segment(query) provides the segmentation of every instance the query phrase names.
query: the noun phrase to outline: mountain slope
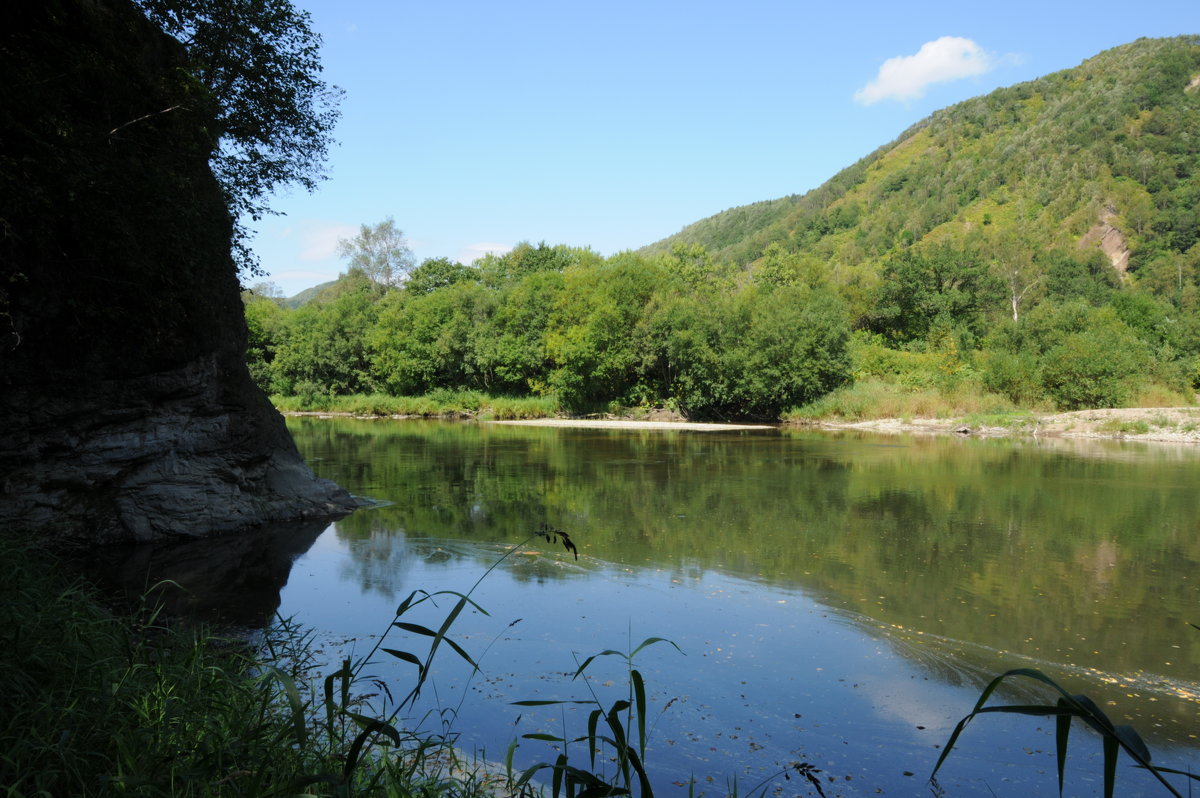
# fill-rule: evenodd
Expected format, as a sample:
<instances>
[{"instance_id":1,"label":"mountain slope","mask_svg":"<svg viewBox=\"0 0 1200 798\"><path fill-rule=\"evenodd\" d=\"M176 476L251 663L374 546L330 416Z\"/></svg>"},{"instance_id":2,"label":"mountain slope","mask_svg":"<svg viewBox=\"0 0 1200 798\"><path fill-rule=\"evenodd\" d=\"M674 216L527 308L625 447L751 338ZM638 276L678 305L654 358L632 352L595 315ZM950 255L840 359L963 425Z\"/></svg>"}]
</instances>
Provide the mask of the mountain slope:
<instances>
[{"instance_id":1,"label":"mountain slope","mask_svg":"<svg viewBox=\"0 0 1200 798\"><path fill-rule=\"evenodd\" d=\"M1114 267L1146 281L1167 283L1200 260L1200 35L1165 39L1143 39L1104 52L1075 67L942 109L808 193L734 208L695 223L642 251L668 251L677 244L705 246L718 260L748 265L783 254L840 285L872 284L885 258L909 247L945 243L1017 262L1053 248L1085 258L1089 251L1101 252Z\"/></svg>"}]
</instances>

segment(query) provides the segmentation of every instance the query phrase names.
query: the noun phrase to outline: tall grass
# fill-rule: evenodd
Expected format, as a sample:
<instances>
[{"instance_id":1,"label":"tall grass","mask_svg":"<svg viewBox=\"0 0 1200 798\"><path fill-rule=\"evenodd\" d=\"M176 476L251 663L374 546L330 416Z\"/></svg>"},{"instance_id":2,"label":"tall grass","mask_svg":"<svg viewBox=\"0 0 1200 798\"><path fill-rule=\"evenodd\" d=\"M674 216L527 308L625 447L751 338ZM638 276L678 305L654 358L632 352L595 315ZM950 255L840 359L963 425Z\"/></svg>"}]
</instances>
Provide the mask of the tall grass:
<instances>
[{"instance_id":1,"label":"tall grass","mask_svg":"<svg viewBox=\"0 0 1200 798\"><path fill-rule=\"evenodd\" d=\"M458 417L505 420L554 417L561 410L555 396L513 397L491 396L475 391L454 391L441 389L426 395L399 397L382 394L365 394L345 396L318 394L306 396L272 396L271 401L281 412L318 412L343 413L358 416L396 416L429 418Z\"/></svg>"},{"instance_id":2,"label":"tall grass","mask_svg":"<svg viewBox=\"0 0 1200 798\"><path fill-rule=\"evenodd\" d=\"M268 683L255 676L247 646L186 628L167 629L152 610L124 618L108 613L82 585L63 581L61 568L50 558L11 540L0 541L0 677L6 689L5 710L0 716L0 781L8 795L280 795L306 766L302 753L286 743L292 730L274 709L278 696Z\"/></svg>"},{"instance_id":3,"label":"tall grass","mask_svg":"<svg viewBox=\"0 0 1200 798\"><path fill-rule=\"evenodd\" d=\"M806 405L790 410L783 415L783 421L857 421L882 418L927 418L952 419L972 415L996 415L1014 411L1017 407L1005 397L985 391L972 381L965 381L943 387L926 387L912 386L878 377L869 377L832 392Z\"/></svg>"},{"instance_id":4,"label":"tall grass","mask_svg":"<svg viewBox=\"0 0 1200 798\"><path fill-rule=\"evenodd\" d=\"M20 542L0 538L0 684L5 685L4 711L0 713L0 793L6 796L120 796L479 795L495 792L486 774L465 761L448 738L399 730L391 718L376 717L362 689L361 664L344 661L338 671L314 681L311 641L301 630L283 623L268 632L265 651L194 627L169 624L148 607L128 616L109 612L86 587L63 578L64 569L51 557ZM446 642L444 629L428 631L432 646L420 663L424 674L440 643Z\"/></svg>"}]
</instances>

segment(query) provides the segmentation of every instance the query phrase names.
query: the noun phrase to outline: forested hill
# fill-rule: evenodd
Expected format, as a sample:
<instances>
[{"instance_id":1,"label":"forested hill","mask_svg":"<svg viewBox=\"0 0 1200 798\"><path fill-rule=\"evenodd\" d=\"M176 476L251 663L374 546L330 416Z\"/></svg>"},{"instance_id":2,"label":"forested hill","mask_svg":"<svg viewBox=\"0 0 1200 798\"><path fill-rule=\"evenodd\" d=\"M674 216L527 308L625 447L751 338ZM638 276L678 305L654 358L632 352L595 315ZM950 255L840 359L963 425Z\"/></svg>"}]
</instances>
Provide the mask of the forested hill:
<instances>
[{"instance_id":1,"label":"forested hill","mask_svg":"<svg viewBox=\"0 0 1200 798\"><path fill-rule=\"evenodd\" d=\"M808 193L734 208L695 223L642 251L646 254L669 251L677 245L702 245L717 259L744 265L790 256L801 271L821 274L846 288L876 282L883 262L907 248L942 243L1019 263L1049 250L1103 249L1110 263L1152 290L1181 289L1181 269L1200 260L1196 245L1200 224L1200 37L1192 35L1166 39L1143 39L1104 52L1075 67L942 109Z\"/></svg>"},{"instance_id":2,"label":"forested hill","mask_svg":"<svg viewBox=\"0 0 1200 798\"><path fill-rule=\"evenodd\" d=\"M810 193L725 211L645 250L602 257L587 247L526 245L464 265L436 258L416 266L403 246L375 264L391 219L348 243L352 266L339 282L294 311L262 296L248 295L251 369L267 391L313 403L346 394L378 392L399 396L460 389L552 399L565 410L592 412L618 406L667 406L697 418L952 415L1020 408L1190 404L1200 381L1200 36L1140 41L1104 53L1071 70L999 91L940 111Z\"/></svg>"}]
</instances>

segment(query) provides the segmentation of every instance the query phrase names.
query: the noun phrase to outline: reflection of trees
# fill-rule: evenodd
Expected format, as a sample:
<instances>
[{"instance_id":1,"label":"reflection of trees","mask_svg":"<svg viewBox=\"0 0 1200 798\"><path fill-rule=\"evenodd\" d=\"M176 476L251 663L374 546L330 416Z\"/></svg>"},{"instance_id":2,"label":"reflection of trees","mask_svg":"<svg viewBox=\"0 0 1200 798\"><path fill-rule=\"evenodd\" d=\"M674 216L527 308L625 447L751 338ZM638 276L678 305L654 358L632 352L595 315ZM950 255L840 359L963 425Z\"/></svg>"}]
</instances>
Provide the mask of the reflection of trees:
<instances>
[{"instance_id":1,"label":"reflection of trees","mask_svg":"<svg viewBox=\"0 0 1200 798\"><path fill-rule=\"evenodd\" d=\"M403 528L388 527L386 518L372 515L372 509L357 513L355 523L347 525L348 518L335 523L335 533L348 547L350 558L342 563L340 577L359 585L366 591L394 598L422 585L405 585L415 563L420 561L425 568L456 567L468 562L473 568L485 569L495 564L518 582L544 582L550 579L564 579L589 573L596 565L576 562L552 550L539 537L516 547L508 543L491 543L460 539L409 536Z\"/></svg>"},{"instance_id":2,"label":"reflection of trees","mask_svg":"<svg viewBox=\"0 0 1200 798\"><path fill-rule=\"evenodd\" d=\"M1009 441L853 438L798 433L720 434L570 430L407 422L292 421L298 442L320 472L355 491L394 503L339 521L337 534L347 541L371 540L355 553L372 584L385 585L386 539L393 530L404 530L406 552L424 537L472 540L476 546L447 556L493 562L486 546L523 541L543 522L568 530L586 556L627 564L653 563L669 574L708 568L785 586L799 585L878 622L1018 656L1121 674L1147 671L1189 681L1200 658L1200 634L1189 634L1183 609L1199 606L1195 576L1200 548L1193 521L1200 516L1200 458L1181 459L1178 449L1115 450L1118 456L1051 450ZM553 579L570 574L547 558L515 557L505 562L520 578Z\"/></svg>"}]
</instances>

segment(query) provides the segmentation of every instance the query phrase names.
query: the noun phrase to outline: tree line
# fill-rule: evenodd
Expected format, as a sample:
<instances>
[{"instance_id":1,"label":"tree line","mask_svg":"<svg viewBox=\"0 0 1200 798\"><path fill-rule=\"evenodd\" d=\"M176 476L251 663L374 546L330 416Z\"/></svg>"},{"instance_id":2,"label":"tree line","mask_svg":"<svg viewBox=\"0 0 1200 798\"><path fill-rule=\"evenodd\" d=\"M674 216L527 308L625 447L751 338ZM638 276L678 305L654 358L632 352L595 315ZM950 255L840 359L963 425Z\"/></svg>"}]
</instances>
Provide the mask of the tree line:
<instances>
[{"instance_id":1,"label":"tree line","mask_svg":"<svg viewBox=\"0 0 1200 798\"><path fill-rule=\"evenodd\" d=\"M265 291L246 293L250 368L258 383L271 394L310 396L381 392L393 395L419 395L440 389L475 390L498 395L555 395L564 408L576 411L601 409L610 404L667 406L691 416L711 418L774 418L787 409L813 400L850 379L850 320L844 302L829 288L756 279L741 270L714 262L701 248L680 248L670 254L647 257L628 252L605 258L586 248L522 243L506 254L485 256L469 266L438 257L414 266L402 245L372 262L364 246L394 224L389 220L364 230L344 251L352 264L346 273L314 300L291 311Z\"/></svg>"},{"instance_id":2,"label":"tree line","mask_svg":"<svg viewBox=\"0 0 1200 798\"><path fill-rule=\"evenodd\" d=\"M1165 297L1123 281L1101 253L1065 250L1023 255L1019 243L999 248L989 239L908 248L889 257L874 284L845 289L825 266L776 246L751 265L718 261L703 246L678 244L668 252L600 255L588 248L522 243L504 255L487 255L468 266L442 257L416 264L391 218L342 243L349 270L311 301L292 310L261 288L245 296L251 372L267 393L308 398L373 393L403 396L466 390L506 396L553 395L568 412L597 411L613 405L670 408L691 417L772 419L862 378L885 379L898 387L968 385L1018 406L1101 407L1131 402L1150 389L1181 397L1197 387L1200 326L1182 296Z\"/></svg>"}]
</instances>

